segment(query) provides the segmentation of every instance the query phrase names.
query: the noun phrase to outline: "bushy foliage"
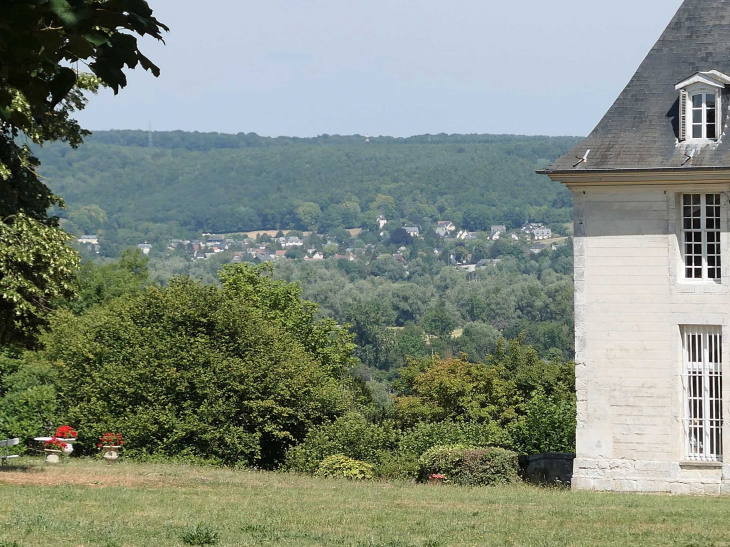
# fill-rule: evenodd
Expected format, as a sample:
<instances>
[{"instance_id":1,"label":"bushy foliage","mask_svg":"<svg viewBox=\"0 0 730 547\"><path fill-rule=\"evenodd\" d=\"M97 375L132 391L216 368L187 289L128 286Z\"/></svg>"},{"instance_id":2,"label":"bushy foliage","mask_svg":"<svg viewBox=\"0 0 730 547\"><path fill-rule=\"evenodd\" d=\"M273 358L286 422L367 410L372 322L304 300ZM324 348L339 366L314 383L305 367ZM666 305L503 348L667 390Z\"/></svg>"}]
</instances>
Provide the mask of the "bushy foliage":
<instances>
[{"instance_id":1,"label":"bushy foliage","mask_svg":"<svg viewBox=\"0 0 730 547\"><path fill-rule=\"evenodd\" d=\"M166 26L155 18L145 0L104 2L80 1L6 2L0 13L2 68L0 72L0 344L33 345L38 331L46 325L46 316L54 299L66 297L73 293L71 282L79 257L66 244L70 236L59 228L58 217L47 214L50 207L64 208L64 201L54 194L37 173L38 162L27 145L20 143L20 137L39 145L47 141L63 141L76 148L87 134L73 117L74 113L84 108L87 100L83 92L96 92L101 84L117 91L128 84L123 69L140 66L158 76L160 70L138 49L137 36L148 35L161 40ZM79 73L80 62L94 74Z\"/></svg>"},{"instance_id":2,"label":"bushy foliage","mask_svg":"<svg viewBox=\"0 0 730 547\"><path fill-rule=\"evenodd\" d=\"M345 478L351 480L370 480L374 478L374 468L371 464L353 459L340 454L329 456L322 461L318 468L316 475L321 477L340 478Z\"/></svg>"},{"instance_id":3,"label":"bushy foliage","mask_svg":"<svg viewBox=\"0 0 730 547\"><path fill-rule=\"evenodd\" d=\"M576 406L575 397L571 394L555 394L548 396L543 389L539 388L534 392L524 406L525 414L513 425L511 433L515 449L521 454L537 454L550 451L570 453L575 451L576 417Z\"/></svg>"},{"instance_id":4,"label":"bushy foliage","mask_svg":"<svg viewBox=\"0 0 730 547\"><path fill-rule=\"evenodd\" d=\"M375 468L375 473L377 478L388 480L415 480L418 476L420 467L417 455L409 452L381 452L379 455L379 462Z\"/></svg>"},{"instance_id":5,"label":"bushy foliage","mask_svg":"<svg viewBox=\"0 0 730 547\"><path fill-rule=\"evenodd\" d=\"M152 287L139 294L91 308L81 317L59 312L45 341L45 358L54 364L58 374L59 395L67 422L76 424L80 433L80 449L87 451L98 436L108 430L120 431L128 441L124 450L128 456L150 454L203 456L229 464L244 462L271 467L282 460L286 448L304 439L310 428L341 415L356 402L345 380L350 360L348 335L329 322L315 322L311 315L297 315L309 309L281 282L270 287L265 280L255 281L262 272L243 269L227 271L223 288L206 286L180 277L165 288ZM249 290L250 283L271 289L267 297L258 301Z\"/></svg>"},{"instance_id":6,"label":"bushy foliage","mask_svg":"<svg viewBox=\"0 0 730 547\"><path fill-rule=\"evenodd\" d=\"M60 411L55 383L57 372L52 365L35 353L29 352L21 354L0 351L0 439L19 437L23 442L14 449L23 454L28 448L25 441L34 437L51 435L60 422Z\"/></svg>"},{"instance_id":7,"label":"bushy foliage","mask_svg":"<svg viewBox=\"0 0 730 547\"><path fill-rule=\"evenodd\" d=\"M332 422L311 430L303 442L289 450L286 464L288 469L308 473L314 473L322 461L328 457L338 454L375 464L380 463L381 455L395 451L398 445L400 431L390 422L379 424L369 423L362 414L352 412Z\"/></svg>"},{"instance_id":8,"label":"bushy foliage","mask_svg":"<svg viewBox=\"0 0 730 547\"><path fill-rule=\"evenodd\" d=\"M420 439L428 441L443 434L444 442L463 442L463 438L482 438L478 445L493 445L517 449L521 455L549 451L573 451L575 444L575 425L574 364L558 361L548 362L540 358L534 349L516 340L509 342L499 340L494 353L489 356L486 363L472 363L463 358L441 360L438 356L412 361L400 371L400 377L394 384L398 394L395 400L395 414L399 422L420 433ZM449 430L442 430L439 424L446 421L464 424Z\"/></svg>"},{"instance_id":9,"label":"bushy foliage","mask_svg":"<svg viewBox=\"0 0 730 547\"><path fill-rule=\"evenodd\" d=\"M454 484L473 486L488 486L515 482L519 480L519 469L517 453L499 448L478 448L460 445L454 446L438 446L429 450L420 457L420 476L423 481L433 474L445 475L447 480Z\"/></svg>"},{"instance_id":10,"label":"bushy foliage","mask_svg":"<svg viewBox=\"0 0 730 547\"><path fill-rule=\"evenodd\" d=\"M419 457L431 448L442 445L491 446L512 447L512 439L508 432L493 422L487 423L443 421L441 422L419 422L411 428L404 430L399 442L399 449L400 453L412 454Z\"/></svg>"},{"instance_id":11,"label":"bushy foliage","mask_svg":"<svg viewBox=\"0 0 730 547\"><path fill-rule=\"evenodd\" d=\"M446 420L461 420L506 423L514 416L514 409L519 402L519 395L515 385L510 379L502 367L470 362L463 358L442 360L437 356L422 360L412 361L401 371L400 380L396 385L400 392L395 403L399 419L410 426L419 422L438 422Z\"/></svg>"}]
</instances>

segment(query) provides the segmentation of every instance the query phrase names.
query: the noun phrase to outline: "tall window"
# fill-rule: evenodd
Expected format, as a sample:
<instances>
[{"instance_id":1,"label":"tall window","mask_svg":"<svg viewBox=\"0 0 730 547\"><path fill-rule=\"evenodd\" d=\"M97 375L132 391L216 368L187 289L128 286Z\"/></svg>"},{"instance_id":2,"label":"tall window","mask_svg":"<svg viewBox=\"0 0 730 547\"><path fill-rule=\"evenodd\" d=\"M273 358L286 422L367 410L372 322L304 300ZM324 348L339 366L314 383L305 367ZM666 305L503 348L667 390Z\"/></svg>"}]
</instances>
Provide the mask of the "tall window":
<instances>
[{"instance_id":1,"label":"tall window","mask_svg":"<svg viewBox=\"0 0 730 547\"><path fill-rule=\"evenodd\" d=\"M683 378L685 411L684 416L685 444L686 456L689 460L706 461L722 461L722 336L720 327L706 327L684 326L683 331L684 371Z\"/></svg>"},{"instance_id":2,"label":"tall window","mask_svg":"<svg viewBox=\"0 0 730 547\"><path fill-rule=\"evenodd\" d=\"M721 250L720 241L720 194L684 194L682 212L682 249L684 262L685 278L690 279L704 279L720 281L722 277Z\"/></svg>"},{"instance_id":3,"label":"tall window","mask_svg":"<svg viewBox=\"0 0 730 547\"><path fill-rule=\"evenodd\" d=\"M691 96L692 110L692 138L697 139L716 139L716 101L715 94L700 93Z\"/></svg>"}]
</instances>

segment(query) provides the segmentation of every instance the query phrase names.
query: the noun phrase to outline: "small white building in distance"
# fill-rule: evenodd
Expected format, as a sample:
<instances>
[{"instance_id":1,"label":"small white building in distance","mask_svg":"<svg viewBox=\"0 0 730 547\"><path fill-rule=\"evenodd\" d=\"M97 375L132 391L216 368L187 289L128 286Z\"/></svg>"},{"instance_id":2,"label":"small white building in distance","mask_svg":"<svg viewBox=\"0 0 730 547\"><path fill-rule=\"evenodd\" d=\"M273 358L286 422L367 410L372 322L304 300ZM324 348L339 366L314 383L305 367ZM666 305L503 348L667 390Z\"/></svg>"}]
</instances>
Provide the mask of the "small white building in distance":
<instances>
[{"instance_id":1,"label":"small white building in distance","mask_svg":"<svg viewBox=\"0 0 730 547\"><path fill-rule=\"evenodd\" d=\"M507 229L505 225L492 225L490 229L490 237L493 239L499 239L500 234L504 233L508 230Z\"/></svg>"},{"instance_id":2,"label":"small white building in distance","mask_svg":"<svg viewBox=\"0 0 730 547\"><path fill-rule=\"evenodd\" d=\"M574 465L573 488L591 490L721 494L730 492L730 438L726 416L730 407L729 351L730 343L730 206L730 136L728 132L730 93L730 2L726 0L686 0L616 102L587 139L544 171L554 180L564 182L574 195L574 217L577 426L577 455Z\"/></svg>"},{"instance_id":3,"label":"small white building in distance","mask_svg":"<svg viewBox=\"0 0 730 547\"><path fill-rule=\"evenodd\" d=\"M539 240L550 239L552 236L552 231L550 228L543 227L537 228L532 231L533 236L535 240Z\"/></svg>"},{"instance_id":4,"label":"small white building in distance","mask_svg":"<svg viewBox=\"0 0 730 547\"><path fill-rule=\"evenodd\" d=\"M97 245L99 244L98 240L98 236L94 235L83 235L77 239L78 244L93 245Z\"/></svg>"},{"instance_id":5,"label":"small white building in distance","mask_svg":"<svg viewBox=\"0 0 730 547\"><path fill-rule=\"evenodd\" d=\"M144 255L148 255L152 249L152 245L150 244L144 243L146 244L138 244L137 247L142 251Z\"/></svg>"}]
</instances>

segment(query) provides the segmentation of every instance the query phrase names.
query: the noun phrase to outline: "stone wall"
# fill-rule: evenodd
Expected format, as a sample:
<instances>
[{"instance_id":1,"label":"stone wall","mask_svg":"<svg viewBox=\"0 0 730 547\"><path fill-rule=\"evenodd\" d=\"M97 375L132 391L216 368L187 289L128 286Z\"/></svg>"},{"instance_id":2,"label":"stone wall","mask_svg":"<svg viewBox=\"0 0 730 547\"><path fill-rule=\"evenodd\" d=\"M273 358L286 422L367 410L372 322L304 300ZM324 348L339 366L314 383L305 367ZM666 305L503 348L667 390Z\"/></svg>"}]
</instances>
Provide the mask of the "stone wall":
<instances>
[{"instance_id":1,"label":"stone wall","mask_svg":"<svg viewBox=\"0 0 730 547\"><path fill-rule=\"evenodd\" d=\"M577 489L693 493L720 493L724 474L723 467L705 467L680 464L685 458L681 328L684 324L722 326L724 346L730 348L730 260L728 230L728 184L715 184L699 187L688 184L681 186L657 185L608 186L572 185L575 208L575 306L576 336L577 452L572 483ZM723 270L722 284L684 280L679 237L682 192L723 194L722 240ZM725 417L730 409L730 378L725 379L723 393ZM724 454L730 454L730 435L725 425ZM728 351L723 356L723 369L728 375Z\"/></svg>"},{"instance_id":2,"label":"stone wall","mask_svg":"<svg viewBox=\"0 0 730 547\"><path fill-rule=\"evenodd\" d=\"M714 464L669 462L634 460L582 459L575 459L572 481L572 487L581 490L666 493L679 494L730 494L730 465Z\"/></svg>"}]
</instances>

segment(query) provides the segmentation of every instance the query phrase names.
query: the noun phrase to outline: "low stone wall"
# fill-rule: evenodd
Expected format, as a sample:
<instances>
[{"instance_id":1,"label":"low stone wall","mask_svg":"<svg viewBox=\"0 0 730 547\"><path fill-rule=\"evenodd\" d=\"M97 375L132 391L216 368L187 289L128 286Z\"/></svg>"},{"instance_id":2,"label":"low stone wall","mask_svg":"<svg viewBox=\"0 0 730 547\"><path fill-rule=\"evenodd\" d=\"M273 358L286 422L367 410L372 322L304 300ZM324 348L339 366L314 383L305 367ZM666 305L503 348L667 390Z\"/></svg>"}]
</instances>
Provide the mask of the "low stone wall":
<instances>
[{"instance_id":1,"label":"low stone wall","mask_svg":"<svg viewBox=\"0 0 730 547\"><path fill-rule=\"evenodd\" d=\"M575 454L557 453L544 453L536 455L529 456L524 465L524 471L525 479L530 482L536 484L570 484L573 472Z\"/></svg>"},{"instance_id":2,"label":"low stone wall","mask_svg":"<svg viewBox=\"0 0 730 547\"><path fill-rule=\"evenodd\" d=\"M713 495L730 494L730 465L698 462L664 462L633 460L594 459L575 459L571 488L579 490L627 492L654 492L678 494L709 494Z\"/></svg>"}]
</instances>

